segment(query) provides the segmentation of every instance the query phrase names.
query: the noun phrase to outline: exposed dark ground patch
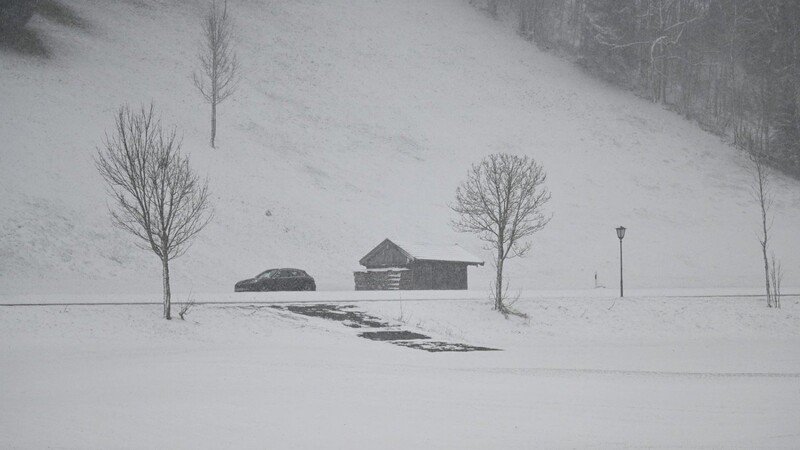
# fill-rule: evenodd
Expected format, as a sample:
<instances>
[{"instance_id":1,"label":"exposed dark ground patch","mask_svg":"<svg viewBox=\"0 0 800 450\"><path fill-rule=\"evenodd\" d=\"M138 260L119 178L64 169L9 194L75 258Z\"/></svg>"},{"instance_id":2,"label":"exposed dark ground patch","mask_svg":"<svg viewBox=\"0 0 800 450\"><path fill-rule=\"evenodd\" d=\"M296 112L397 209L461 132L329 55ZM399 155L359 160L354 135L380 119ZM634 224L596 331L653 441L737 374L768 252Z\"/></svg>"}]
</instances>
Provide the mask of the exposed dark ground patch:
<instances>
[{"instance_id":1,"label":"exposed dark ground patch","mask_svg":"<svg viewBox=\"0 0 800 450\"><path fill-rule=\"evenodd\" d=\"M365 332L358 335L360 337L366 338L371 340L382 341L416 340L425 339L430 339L430 337L422 334L403 330L388 330L386 331Z\"/></svg>"},{"instance_id":2,"label":"exposed dark ground patch","mask_svg":"<svg viewBox=\"0 0 800 450\"><path fill-rule=\"evenodd\" d=\"M0 51L5 51L27 56L40 57L38 58L47 59L51 57L52 53L50 49L36 32L25 27L24 29L16 31L4 31L0 30Z\"/></svg>"},{"instance_id":3,"label":"exposed dark ground patch","mask_svg":"<svg viewBox=\"0 0 800 450\"><path fill-rule=\"evenodd\" d=\"M271 308L286 310L297 314L342 322L343 325L353 328L363 328L384 329L377 331L360 332L359 337L377 341L386 341L399 346L431 352L462 352L485 351L502 351L499 349L438 341L430 341L430 337L419 333L398 329L376 317L369 315L357 310L355 306L351 305L313 304L309 305L272 305Z\"/></svg>"},{"instance_id":4,"label":"exposed dark ground patch","mask_svg":"<svg viewBox=\"0 0 800 450\"><path fill-rule=\"evenodd\" d=\"M32 29L29 23L20 29L10 30L0 29L0 51L43 59L49 59L53 56L52 43L53 39L43 35L41 30ZM52 23L67 27L81 30L85 32L90 31L91 27L90 23L76 12L68 3L62 0L38 0L35 7L34 14L39 16Z\"/></svg>"},{"instance_id":5,"label":"exposed dark ground patch","mask_svg":"<svg viewBox=\"0 0 800 450\"><path fill-rule=\"evenodd\" d=\"M279 309L285 309L295 313L307 316L323 318L329 320L340 321L346 326L353 328L388 328L390 325L379 318L371 316L356 310L354 306L347 305L314 304L312 305L289 305L284 307L276 305L272 307Z\"/></svg>"},{"instance_id":6,"label":"exposed dark ground patch","mask_svg":"<svg viewBox=\"0 0 800 450\"><path fill-rule=\"evenodd\" d=\"M38 0L36 9L36 13L48 20L55 23L68 27L80 29L85 31L90 28L89 22L85 19L76 13L74 9L68 4L60 0Z\"/></svg>"},{"instance_id":7,"label":"exposed dark ground patch","mask_svg":"<svg viewBox=\"0 0 800 450\"><path fill-rule=\"evenodd\" d=\"M491 348L487 347L473 346L467 344L455 343L451 343L439 341L392 341L391 343L395 345L422 350L430 352L462 352L485 351L502 351L499 349Z\"/></svg>"}]
</instances>

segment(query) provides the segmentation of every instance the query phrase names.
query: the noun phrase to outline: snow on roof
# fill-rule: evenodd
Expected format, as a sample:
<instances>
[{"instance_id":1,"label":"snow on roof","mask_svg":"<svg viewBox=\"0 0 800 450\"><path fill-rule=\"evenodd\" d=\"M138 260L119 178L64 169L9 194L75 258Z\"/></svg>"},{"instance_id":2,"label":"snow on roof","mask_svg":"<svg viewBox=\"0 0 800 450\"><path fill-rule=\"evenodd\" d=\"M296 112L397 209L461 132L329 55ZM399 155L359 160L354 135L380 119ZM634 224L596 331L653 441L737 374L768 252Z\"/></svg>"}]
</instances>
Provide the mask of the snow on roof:
<instances>
[{"instance_id":1,"label":"snow on roof","mask_svg":"<svg viewBox=\"0 0 800 450\"><path fill-rule=\"evenodd\" d=\"M457 244L450 245L432 244L422 244L393 241L391 241L415 259L420 260L430 260L460 262L483 265L484 261L468 252Z\"/></svg>"},{"instance_id":2,"label":"snow on roof","mask_svg":"<svg viewBox=\"0 0 800 450\"><path fill-rule=\"evenodd\" d=\"M356 272L397 272L408 271L408 268L398 267L373 268L366 268L360 267L352 271Z\"/></svg>"}]
</instances>

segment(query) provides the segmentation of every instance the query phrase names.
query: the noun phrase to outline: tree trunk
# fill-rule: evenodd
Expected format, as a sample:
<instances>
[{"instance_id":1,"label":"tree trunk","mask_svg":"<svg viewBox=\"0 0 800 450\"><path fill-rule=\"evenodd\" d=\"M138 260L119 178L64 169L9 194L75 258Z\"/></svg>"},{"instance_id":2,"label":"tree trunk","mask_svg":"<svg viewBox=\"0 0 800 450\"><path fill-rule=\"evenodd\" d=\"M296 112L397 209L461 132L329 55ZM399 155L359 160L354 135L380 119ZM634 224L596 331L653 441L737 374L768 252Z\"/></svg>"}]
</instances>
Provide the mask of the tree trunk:
<instances>
[{"instance_id":1,"label":"tree trunk","mask_svg":"<svg viewBox=\"0 0 800 450\"><path fill-rule=\"evenodd\" d=\"M503 265L504 261L502 244L498 244L498 251L496 269L495 297L495 309L499 311L504 311L503 296Z\"/></svg>"},{"instance_id":2,"label":"tree trunk","mask_svg":"<svg viewBox=\"0 0 800 450\"><path fill-rule=\"evenodd\" d=\"M767 231L766 224L766 218L764 218L764 239L761 243L764 262L765 272L767 304L768 308L773 306L770 283L769 278L769 262L767 256L767 242L766 235Z\"/></svg>"},{"instance_id":3,"label":"tree trunk","mask_svg":"<svg viewBox=\"0 0 800 450\"><path fill-rule=\"evenodd\" d=\"M768 238L769 228L767 224L767 201L765 187L765 176L763 171L767 169L761 165L764 161L756 160L755 164L757 173L758 193L762 216L762 230L763 234L760 242L762 249L765 271L767 306L772 308L772 298L769 279L769 261L767 256ZM756 158L761 158L761 156L756 156Z\"/></svg>"},{"instance_id":4,"label":"tree trunk","mask_svg":"<svg viewBox=\"0 0 800 450\"><path fill-rule=\"evenodd\" d=\"M215 148L216 123L216 104L212 99L211 106L211 134L210 143L212 148Z\"/></svg>"},{"instance_id":5,"label":"tree trunk","mask_svg":"<svg viewBox=\"0 0 800 450\"><path fill-rule=\"evenodd\" d=\"M767 304L768 308L773 306L769 277L769 263L767 258L766 243L762 244L762 249L764 261L765 271L766 286Z\"/></svg>"},{"instance_id":6,"label":"tree trunk","mask_svg":"<svg viewBox=\"0 0 800 450\"><path fill-rule=\"evenodd\" d=\"M169 268L167 259L162 259L163 277L162 276L163 282L164 304L164 318L171 321L171 296L169 276Z\"/></svg>"}]
</instances>

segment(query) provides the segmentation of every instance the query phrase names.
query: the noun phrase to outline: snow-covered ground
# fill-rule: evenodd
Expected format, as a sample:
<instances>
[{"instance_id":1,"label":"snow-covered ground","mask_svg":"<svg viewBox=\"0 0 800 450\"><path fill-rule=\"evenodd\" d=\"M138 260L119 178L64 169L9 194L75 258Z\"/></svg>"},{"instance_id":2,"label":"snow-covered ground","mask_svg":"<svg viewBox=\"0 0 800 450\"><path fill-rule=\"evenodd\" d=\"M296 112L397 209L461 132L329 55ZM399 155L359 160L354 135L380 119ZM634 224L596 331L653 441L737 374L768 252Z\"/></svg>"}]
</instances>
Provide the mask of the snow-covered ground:
<instances>
[{"instance_id":1,"label":"snow-covered ground","mask_svg":"<svg viewBox=\"0 0 800 450\"><path fill-rule=\"evenodd\" d=\"M361 330L260 305L197 305L185 322L160 320L159 306L56 306L0 307L0 448L374 448L379 449L442 448L798 448L800 440L800 299L785 299L782 311L768 310L760 300L743 298L547 298L519 301L516 306L531 316L529 320L501 318L485 300L355 302L356 308L438 340L501 348L501 352L431 353L356 337Z\"/></svg>"},{"instance_id":2,"label":"snow-covered ground","mask_svg":"<svg viewBox=\"0 0 800 450\"><path fill-rule=\"evenodd\" d=\"M748 192L749 177L737 150L670 112L588 77L571 64L541 52L462 0L290 0L228 0L236 22L244 78L237 93L219 108L218 150L207 147L208 112L191 84L203 1L62 1L80 20L59 22L35 16L29 29L51 53L44 59L0 49L0 448L398 448L701 447L800 448L800 299L785 297L782 310L767 309L760 297L763 275L756 235L759 214ZM449 203L471 164L496 151L530 155L543 163L549 176L551 224L535 238L531 256L506 265L512 292L521 291L517 305L530 319L506 319L491 310L487 295L492 265L470 269L470 292L352 292L357 261L385 238L437 244L455 242L490 261L477 239L451 231ZM172 264L175 303L191 297L200 302L185 321L160 319L160 263L109 225L104 188L91 160L119 105L151 102L184 134L183 147L200 173L208 176L217 215L188 253ZM498 352L432 353L359 338L354 328L269 307L268 302L349 302L359 309L435 339L502 349ZM800 287L800 182L777 176L771 247L784 264L784 292L797 294ZM320 293L232 293L234 283L270 267L299 266L315 276ZM626 299L617 299L619 225L624 225Z\"/></svg>"},{"instance_id":3,"label":"snow-covered ground","mask_svg":"<svg viewBox=\"0 0 800 450\"><path fill-rule=\"evenodd\" d=\"M228 1L236 22L243 79L237 93L219 108L218 150L208 148L208 109L192 86L203 1L121 1L73 0L63 3L81 20L72 26L35 16L29 27L52 54L48 60L2 50L0 66L0 293L158 293L161 288L158 259L135 248L129 237L110 227L105 190L91 159L120 104L156 103L166 123L179 126L185 149L199 173L208 175L217 215L186 256L173 262L172 274L176 289L199 292L228 292L234 282L272 267L297 266L310 272L322 290L352 290L357 261L386 237L435 244L459 243L476 255L491 259L474 237L453 232L448 222L454 217L447 206L471 164L494 151L529 155L542 162L548 173L553 221L535 238L531 257L507 264L513 289L580 289L593 287L595 271L602 285L614 286L618 268L618 242L613 228L623 225L629 228L624 242L628 288L759 287L763 281L757 238L758 210L748 194L749 177L738 152L718 138L660 107L588 77L572 64L542 52L462 0ZM800 182L777 177L772 248L783 263L786 287L800 285L800 242L795 233L800 220ZM470 270L471 288L484 291L492 277L489 266Z\"/></svg>"}]
</instances>

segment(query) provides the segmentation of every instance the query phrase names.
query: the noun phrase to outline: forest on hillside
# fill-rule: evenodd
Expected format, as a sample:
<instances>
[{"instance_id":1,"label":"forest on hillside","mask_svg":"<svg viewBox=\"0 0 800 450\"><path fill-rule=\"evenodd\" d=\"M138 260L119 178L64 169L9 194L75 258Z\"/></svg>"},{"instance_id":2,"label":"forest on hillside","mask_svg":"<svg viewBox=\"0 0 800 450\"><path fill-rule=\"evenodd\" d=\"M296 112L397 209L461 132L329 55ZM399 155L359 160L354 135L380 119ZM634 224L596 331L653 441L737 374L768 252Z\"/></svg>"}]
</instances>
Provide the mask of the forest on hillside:
<instances>
[{"instance_id":1,"label":"forest on hillside","mask_svg":"<svg viewBox=\"0 0 800 450\"><path fill-rule=\"evenodd\" d=\"M542 48L567 55L592 73L664 105L712 132L730 137L738 148L761 155L774 166L800 179L800 3L796 0L470 0L472 4L484 8L494 17L509 17L513 20L519 34Z\"/></svg>"}]
</instances>

